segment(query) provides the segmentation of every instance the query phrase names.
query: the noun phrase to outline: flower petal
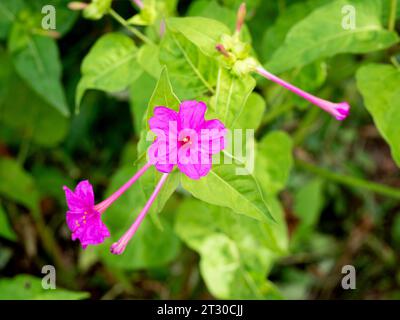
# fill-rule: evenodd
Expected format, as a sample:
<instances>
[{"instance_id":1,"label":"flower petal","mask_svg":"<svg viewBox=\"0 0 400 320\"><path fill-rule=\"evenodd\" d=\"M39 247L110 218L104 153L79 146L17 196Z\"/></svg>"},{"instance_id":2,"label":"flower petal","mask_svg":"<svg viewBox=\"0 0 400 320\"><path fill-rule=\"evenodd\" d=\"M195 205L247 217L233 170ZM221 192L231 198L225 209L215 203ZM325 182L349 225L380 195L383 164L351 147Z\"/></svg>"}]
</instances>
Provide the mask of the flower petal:
<instances>
[{"instance_id":1,"label":"flower petal","mask_svg":"<svg viewBox=\"0 0 400 320\"><path fill-rule=\"evenodd\" d=\"M200 146L204 152L208 152L209 153L214 154L218 153L225 148L225 141L226 129L222 122L216 119L205 121L203 126L201 130L200 139Z\"/></svg>"},{"instance_id":2,"label":"flower petal","mask_svg":"<svg viewBox=\"0 0 400 320\"><path fill-rule=\"evenodd\" d=\"M154 108L154 115L149 120L149 126L151 130L160 130L164 131L167 136L170 128L169 122L173 122L177 123L178 116L177 112L171 109L161 106Z\"/></svg>"},{"instance_id":3,"label":"flower petal","mask_svg":"<svg viewBox=\"0 0 400 320\"><path fill-rule=\"evenodd\" d=\"M189 100L181 103L178 115L179 119L178 128L180 130L187 128L196 130L201 128L204 123L204 117L207 107L204 102L199 102L195 100Z\"/></svg>"},{"instance_id":4,"label":"flower petal","mask_svg":"<svg viewBox=\"0 0 400 320\"><path fill-rule=\"evenodd\" d=\"M71 190L68 187L64 186L63 189L64 189L67 203L69 209L73 211L82 211L86 205L84 201L79 197Z\"/></svg>"},{"instance_id":5,"label":"flower petal","mask_svg":"<svg viewBox=\"0 0 400 320\"><path fill-rule=\"evenodd\" d=\"M94 194L92 185L90 184L88 180L84 180L84 181L79 182L75 189L75 195L80 198L83 203L90 207L94 206Z\"/></svg>"}]
</instances>

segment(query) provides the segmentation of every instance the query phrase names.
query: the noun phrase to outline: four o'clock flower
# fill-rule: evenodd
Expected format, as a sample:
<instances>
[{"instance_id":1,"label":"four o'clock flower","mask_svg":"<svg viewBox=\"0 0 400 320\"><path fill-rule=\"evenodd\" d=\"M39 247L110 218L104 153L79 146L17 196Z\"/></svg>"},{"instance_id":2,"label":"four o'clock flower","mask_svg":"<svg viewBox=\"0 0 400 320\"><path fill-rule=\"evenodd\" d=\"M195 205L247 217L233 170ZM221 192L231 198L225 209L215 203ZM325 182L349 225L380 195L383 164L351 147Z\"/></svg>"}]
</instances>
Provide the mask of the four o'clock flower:
<instances>
[{"instance_id":1,"label":"four o'clock flower","mask_svg":"<svg viewBox=\"0 0 400 320\"><path fill-rule=\"evenodd\" d=\"M178 112L163 106L155 107L154 115L149 121L150 128L158 136L148 150L149 160L142 168L119 189L107 199L95 205L93 189L88 181L79 182L74 192L64 186L68 206L67 217L67 223L72 233L72 240L79 239L83 248L102 243L110 234L107 228L101 220L101 216L109 206L121 196L149 167L154 165L157 170L163 173L154 191L134 222L121 238L111 246L110 251L115 254L122 254L130 240L136 232L167 179L170 172L177 166L178 170L193 179L199 179L209 173L212 163L212 155L221 151L225 145L225 127L218 119L208 120L204 118L207 108L206 103L194 101L185 101L181 103Z\"/></svg>"},{"instance_id":2,"label":"four o'clock flower","mask_svg":"<svg viewBox=\"0 0 400 320\"><path fill-rule=\"evenodd\" d=\"M149 163L153 164L157 170L163 173L154 191L134 222L121 238L111 246L111 252L115 254L119 254L123 253L127 245L140 225L160 191L168 176L175 166L183 173L192 179L199 179L209 173L212 165L211 155L221 151L225 145L225 137L226 129L222 122L216 119L208 120L204 118L207 108L206 103L193 100L191 101L185 101L181 103L178 112L163 106L155 107L153 117L149 119L150 128L158 137L149 148L148 153L149 159Z\"/></svg>"},{"instance_id":3,"label":"four o'clock flower","mask_svg":"<svg viewBox=\"0 0 400 320\"><path fill-rule=\"evenodd\" d=\"M65 186L63 188L65 192L68 209L66 216L67 224L72 233L72 240L78 239L81 243L83 250L89 245L96 245L102 243L110 234L107 228L101 219L101 216L108 207L115 201L150 167L150 164L147 164L142 168L118 190L105 200L95 205L94 192L91 184L87 180L79 182L74 191Z\"/></svg>"},{"instance_id":4,"label":"four o'clock flower","mask_svg":"<svg viewBox=\"0 0 400 320\"><path fill-rule=\"evenodd\" d=\"M315 105L334 116L338 120L344 120L349 115L350 109L350 105L346 102L334 103L317 97L296 87L273 74L264 68L253 58L249 56L249 47L240 41L239 36L244 20L246 10L243 2L238 11L237 20L235 33L232 37L225 35L222 36L221 43L216 44L216 48L225 58L225 60L234 73L240 76L243 74L251 72L255 72L269 80L270 80L282 86Z\"/></svg>"}]
</instances>

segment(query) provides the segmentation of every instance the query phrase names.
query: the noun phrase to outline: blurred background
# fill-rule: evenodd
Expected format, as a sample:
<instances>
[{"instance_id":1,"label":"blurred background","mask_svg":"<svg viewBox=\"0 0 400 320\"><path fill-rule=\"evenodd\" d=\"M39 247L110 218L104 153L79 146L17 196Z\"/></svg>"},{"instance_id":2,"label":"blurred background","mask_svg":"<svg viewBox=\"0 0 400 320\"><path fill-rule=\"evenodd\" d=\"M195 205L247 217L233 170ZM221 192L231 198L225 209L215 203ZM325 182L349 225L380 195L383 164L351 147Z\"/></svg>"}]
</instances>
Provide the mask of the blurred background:
<instances>
[{"instance_id":1,"label":"blurred background","mask_svg":"<svg viewBox=\"0 0 400 320\"><path fill-rule=\"evenodd\" d=\"M400 299L400 175L389 148L374 124L357 87L355 71L366 62L396 63L400 46L395 45L385 50L361 54L344 53L319 60L303 68L287 71L284 76L303 88L336 101L347 100L353 107L350 117L341 123L269 82L258 79L257 93L262 96L266 111L256 132L258 138L273 130L285 130L293 139L294 162L286 187L278 194L288 230L289 246L287 252L263 265L263 269L255 271L241 264L244 279L249 275L262 282L261 293L241 288L243 283L232 281L228 268L204 259L182 230L186 225L176 221L176 216L184 212L211 210L179 188L169 200L161 214L166 231L162 232L150 222L132 243L132 252L118 260L109 256L108 245L82 250L78 242L72 242L65 220L66 205L62 186L74 187L79 180L89 179L95 188L96 200L101 200L123 181L122 177L133 170L142 117L157 79L144 72L135 77L127 89L113 93L90 89L82 100L79 114L75 114L75 93L81 74L81 63L98 38L109 32L121 32L141 43L108 14L97 20L83 19L81 12L68 9L68 1L45 0L19 1L0 0L0 299L70 298L75 299L196 299L229 298L346 299ZM291 27L328 1L251 0L246 2L248 8L247 25L256 54L261 61L267 61L282 42ZM237 8L242 1L215 0L169 1L172 5L171 16L205 16L221 20L233 30ZM125 215L124 226L134 219L129 215L138 202L134 195L127 195L108 214ZM52 32L39 27L43 17L41 10L45 4L53 4L57 11L57 28ZM43 265L54 265L57 271L57 290L43 290L41 286ZM356 290L343 290L341 285L343 265L353 265L357 271ZM112 3L113 9L127 20L140 10L132 1L119 0ZM213 280L224 288L209 287L203 275L213 269L221 268ZM383 9L380 17L383 25L387 26L391 1L382 1ZM137 27L152 38L152 28ZM36 42L28 41L31 34L41 38Z\"/></svg>"}]
</instances>

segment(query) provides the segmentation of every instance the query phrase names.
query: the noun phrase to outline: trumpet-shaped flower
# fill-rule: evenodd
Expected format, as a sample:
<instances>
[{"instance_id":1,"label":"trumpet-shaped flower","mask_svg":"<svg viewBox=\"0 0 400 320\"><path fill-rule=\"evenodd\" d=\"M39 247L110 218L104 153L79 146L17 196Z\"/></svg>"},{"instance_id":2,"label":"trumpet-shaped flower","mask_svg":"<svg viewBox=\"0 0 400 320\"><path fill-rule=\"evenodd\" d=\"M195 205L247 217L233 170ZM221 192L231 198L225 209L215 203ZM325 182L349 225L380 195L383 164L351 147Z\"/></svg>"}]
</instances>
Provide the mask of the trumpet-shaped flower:
<instances>
[{"instance_id":1,"label":"trumpet-shaped flower","mask_svg":"<svg viewBox=\"0 0 400 320\"><path fill-rule=\"evenodd\" d=\"M181 102L178 112L162 106L155 108L154 115L149 121L150 129L158 136L149 149L149 153L150 161L155 164L156 168L162 172L170 172L176 164L180 171L192 179L198 179L208 174L211 168L212 160L212 155L221 151L224 147L226 130L224 125L218 119L208 120L204 118L207 107L205 103L193 100Z\"/></svg>"}]
</instances>

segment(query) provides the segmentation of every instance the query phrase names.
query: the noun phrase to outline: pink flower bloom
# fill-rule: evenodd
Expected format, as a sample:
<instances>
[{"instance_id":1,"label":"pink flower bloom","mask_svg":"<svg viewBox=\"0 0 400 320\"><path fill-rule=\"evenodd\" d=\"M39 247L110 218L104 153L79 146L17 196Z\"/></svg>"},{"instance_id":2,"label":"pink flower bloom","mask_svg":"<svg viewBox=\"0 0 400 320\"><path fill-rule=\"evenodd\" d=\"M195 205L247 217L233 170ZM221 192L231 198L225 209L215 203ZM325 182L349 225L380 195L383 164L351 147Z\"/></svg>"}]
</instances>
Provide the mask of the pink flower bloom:
<instances>
[{"instance_id":1,"label":"pink flower bloom","mask_svg":"<svg viewBox=\"0 0 400 320\"><path fill-rule=\"evenodd\" d=\"M164 173L158 183L151 197L143 208L134 222L121 238L111 246L110 251L114 254L122 254L129 242L136 232L160 191L168 176L176 164L178 169L192 179L198 179L206 174L210 171L212 163L211 155L220 152L224 147L224 139L226 131L225 126L218 120L205 120L204 117L207 107L204 102L190 101L185 101L180 104L179 113L173 110L162 106L154 108L154 115L149 121L150 128L157 136L157 138L150 147L148 151L150 160L149 163L154 164L157 170Z\"/></svg>"},{"instance_id":2,"label":"pink flower bloom","mask_svg":"<svg viewBox=\"0 0 400 320\"><path fill-rule=\"evenodd\" d=\"M66 215L67 224L72 232L72 240L79 239L84 250L89 244L98 244L103 242L105 238L109 237L110 234L107 228L101 220L101 213L94 208L94 195L92 185L87 180L79 182L74 192L64 186L67 202L69 210Z\"/></svg>"},{"instance_id":3,"label":"pink flower bloom","mask_svg":"<svg viewBox=\"0 0 400 320\"><path fill-rule=\"evenodd\" d=\"M154 164L157 169L162 172L171 172L176 164L180 171L192 179L198 179L208 174L211 168L212 162L212 154L218 153L224 148L226 128L218 119L209 120L205 120L204 117L207 107L205 103L193 100L191 101L185 101L180 104L179 112L178 112L162 106L154 108L154 115L149 121L150 129L157 135L157 139L153 143L149 149L150 162Z\"/></svg>"},{"instance_id":4,"label":"pink flower bloom","mask_svg":"<svg viewBox=\"0 0 400 320\"><path fill-rule=\"evenodd\" d=\"M257 67L256 72L262 76L286 88L296 94L300 96L334 116L337 120L341 121L345 119L349 115L350 111L350 106L347 102L335 103L330 102L314 96L300 89L289 83L288 83L276 76L261 67Z\"/></svg>"},{"instance_id":5,"label":"pink flower bloom","mask_svg":"<svg viewBox=\"0 0 400 320\"><path fill-rule=\"evenodd\" d=\"M72 240L78 239L81 243L83 250L89 245L94 245L102 243L110 234L106 226L101 220L101 214L116 200L148 169L152 165L148 163L142 168L126 183L107 199L96 205L94 203L94 194L92 186L87 180L80 182L76 187L74 192L65 186L63 188L65 192L67 204L69 209L66 214L67 224L72 233Z\"/></svg>"}]
</instances>

